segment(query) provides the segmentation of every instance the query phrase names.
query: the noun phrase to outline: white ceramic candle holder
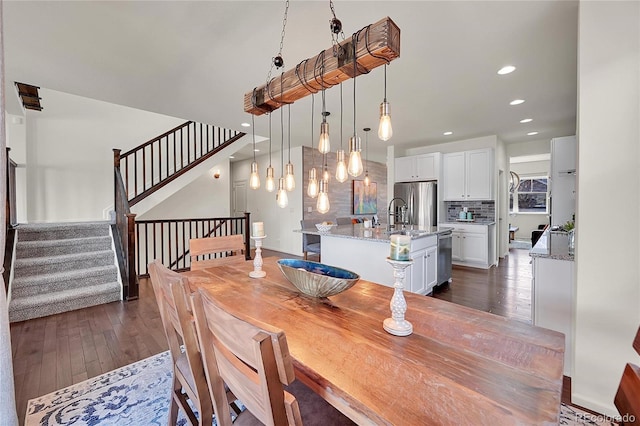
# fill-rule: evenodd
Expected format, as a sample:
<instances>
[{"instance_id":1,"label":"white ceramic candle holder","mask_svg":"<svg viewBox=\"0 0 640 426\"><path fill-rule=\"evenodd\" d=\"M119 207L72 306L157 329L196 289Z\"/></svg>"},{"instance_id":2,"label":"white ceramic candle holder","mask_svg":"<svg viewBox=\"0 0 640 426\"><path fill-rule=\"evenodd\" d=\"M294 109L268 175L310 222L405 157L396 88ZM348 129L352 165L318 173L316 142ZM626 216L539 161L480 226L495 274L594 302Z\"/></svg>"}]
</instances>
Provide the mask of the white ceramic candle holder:
<instances>
[{"instance_id":1,"label":"white ceramic candle holder","mask_svg":"<svg viewBox=\"0 0 640 426\"><path fill-rule=\"evenodd\" d=\"M406 321L404 317L407 309L407 304L403 294L404 281L406 272L405 269L413 263L413 260L403 261L394 260L389 257L385 260L393 267L394 281L394 293L390 303L392 317L384 320L383 325L384 330L391 334L398 336L407 336L413 333L413 327L411 323Z\"/></svg>"},{"instance_id":2,"label":"white ceramic candle holder","mask_svg":"<svg viewBox=\"0 0 640 426\"><path fill-rule=\"evenodd\" d=\"M266 272L262 270L263 262L261 252L262 240L267 237L265 236L251 236L250 238L254 240L256 249L255 251L255 255L253 263L255 269L249 273L249 277L254 278L261 278L266 276Z\"/></svg>"}]
</instances>

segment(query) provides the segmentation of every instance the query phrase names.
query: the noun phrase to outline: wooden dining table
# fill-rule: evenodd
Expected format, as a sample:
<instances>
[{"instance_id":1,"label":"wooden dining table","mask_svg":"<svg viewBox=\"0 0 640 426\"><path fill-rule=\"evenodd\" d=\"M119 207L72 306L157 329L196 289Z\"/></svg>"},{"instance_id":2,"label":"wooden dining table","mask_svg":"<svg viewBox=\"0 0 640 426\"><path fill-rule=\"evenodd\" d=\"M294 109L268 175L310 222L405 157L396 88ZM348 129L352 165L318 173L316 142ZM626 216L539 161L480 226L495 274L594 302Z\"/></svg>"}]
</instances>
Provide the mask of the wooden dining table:
<instances>
[{"instance_id":1,"label":"wooden dining table","mask_svg":"<svg viewBox=\"0 0 640 426\"><path fill-rule=\"evenodd\" d=\"M433 298L409 293L404 294L408 307L404 317L413 324L413 333L405 337L395 336L383 331L383 320L391 316L389 303L393 293L392 288L362 280L343 293L322 299L304 296L283 276L274 257L263 258L264 278L252 279L247 275L253 268L253 262L242 262L185 273L193 290L203 288L229 311L243 314L282 329L285 333L297 378L358 424L395 425L449 424L454 425L534 425L558 423L561 401L564 336L560 333Z\"/></svg>"}]
</instances>

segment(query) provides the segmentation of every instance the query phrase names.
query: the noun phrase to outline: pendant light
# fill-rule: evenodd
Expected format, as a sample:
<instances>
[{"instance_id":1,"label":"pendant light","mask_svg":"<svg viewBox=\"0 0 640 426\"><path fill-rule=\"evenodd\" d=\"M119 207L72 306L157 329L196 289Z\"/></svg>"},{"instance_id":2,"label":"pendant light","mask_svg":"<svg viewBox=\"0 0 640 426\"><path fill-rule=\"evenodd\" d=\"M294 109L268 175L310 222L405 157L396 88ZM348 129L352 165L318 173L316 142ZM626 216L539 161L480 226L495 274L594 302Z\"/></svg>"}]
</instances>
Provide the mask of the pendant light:
<instances>
[{"instance_id":1,"label":"pendant light","mask_svg":"<svg viewBox=\"0 0 640 426\"><path fill-rule=\"evenodd\" d=\"M258 189L260 186L260 180L258 172L258 165L256 161L255 152L255 129L254 116L255 115L251 114L252 124L253 149L253 161L251 164L251 171L249 181L249 185L251 189Z\"/></svg>"},{"instance_id":2,"label":"pendant light","mask_svg":"<svg viewBox=\"0 0 640 426\"><path fill-rule=\"evenodd\" d=\"M353 135L349 141L349 147L350 151L348 167L348 171L349 175L356 177L363 173L363 168L360 150L361 152L361 142L356 132L356 85L357 63L356 47L357 45L357 33L353 35L353 61L354 65L353 88L353 122L354 126Z\"/></svg>"},{"instance_id":3,"label":"pendant light","mask_svg":"<svg viewBox=\"0 0 640 426\"><path fill-rule=\"evenodd\" d=\"M365 132L365 173L364 184L365 186L369 186L370 182L370 178L368 174L368 133L371 129L367 127L362 130Z\"/></svg>"},{"instance_id":4,"label":"pendant light","mask_svg":"<svg viewBox=\"0 0 640 426\"><path fill-rule=\"evenodd\" d=\"M266 176L265 187L268 192L273 192L275 189L274 168L272 166L272 120L271 113L269 113L269 165L266 171Z\"/></svg>"},{"instance_id":5,"label":"pendant light","mask_svg":"<svg viewBox=\"0 0 640 426\"><path fill-rule=\"evenodd\" d=\"M328 194L328 173L326 161L326 153L323 160L324 166L323 176L319 183L320 188L316 205L316 210L322 214L326 214L330 210L330 206Z\"/></svg>"},{"instance_id":6,"label":"pendant light","mask_svg":"<svg viewBox=\"0 0 640 426\"><path fill-rule=\"evenodd\" d=\"M317 175L315 167L313 167L315 163L314 158L315 154L313 144L314 136L314 112L315 96L316 95L312 94L312 101L311 128L311 145L312 163L312 167L309 171L309 177L307 189L307 195L311 198L316 198L318 195L318 184Z\"/></svg>"},{"instance_id":7,"label":"pendant light","mask_svg":"<svg viewBox=\"0 0 640 426\"><path fill-rule=\"evenodd\" d=\"M320 180L319 185L319 192L317 201L316 206L317 211L322 214L328 213L330 209L330 204L328 194L328 183L324 180Z\"/></svg>"},{"instance_id":8,"label":"pendant light","mask_svg":"<svg viewBox=\"0 0 640 426\"><path fill-rule=\"evenodd\" d=\"M342 83L340 83L340 148L337 152L336 164L336 180L341 183L345 182L348 177L347 167L345 161L345 152L343 148L343 98Z\"/></svg>"},{"instance_id":9,"label":"pendant light","mask_svg":"<svg viewBox=\"0 0 640 426\"><path fill-rule=\"evenodd\" d=\"M281 122L281 176L279 179L278 191L276 197L277 205L281 208L286 208L288 204L288 197L287 192L285 188L284 167L284 129L283 108L280 108ZM283 72L281 75L281 100L282 98L282 92Z\"/></svg>"},{"instance_id":10,"label":"pendant light","mask_svg":"<svg viewBox=\"0 0 640 426\"><path fill-rule=\"evenodd\" d=\"M387 101L386 88L387 90L387 79L386 77L388 64L385 64L384 69L384 99L380 106L380 119L378 133L378 137L383 141L387 141L391 138L393 134L391 122L390 111L390 107Z\"/></svg>"},{"instance_id":11,"label":"pendant light","mask_svg":"<svg viewBox=\"0 0 640 426\"><path fill-rule=\"evenodd\" d=\"M321 82L322 90L321 94L322 98L322 112L323 120L320 127L320 135L318 147L319 152L323 154L330 152L329 124L326 120L326 118L329 114L326 110L325 90L324 77L324 50L321 55L322 59L321 67L322 83Z\"/></svg>"},{"instance_id":12,"label":"pendant light","mask_svg":"<svg viewBox=\"0 0 640 426\"><path fill-rule=\"evenodd\" d=\"M288 162L286 166L285 185L286 190L289 192L293 191L295 188L295 181L293 164L291 162L291 145L290 141L291 137L291 112L290 105L291 104L287 105L288 109Z\"/></svg>"}]
</instances>

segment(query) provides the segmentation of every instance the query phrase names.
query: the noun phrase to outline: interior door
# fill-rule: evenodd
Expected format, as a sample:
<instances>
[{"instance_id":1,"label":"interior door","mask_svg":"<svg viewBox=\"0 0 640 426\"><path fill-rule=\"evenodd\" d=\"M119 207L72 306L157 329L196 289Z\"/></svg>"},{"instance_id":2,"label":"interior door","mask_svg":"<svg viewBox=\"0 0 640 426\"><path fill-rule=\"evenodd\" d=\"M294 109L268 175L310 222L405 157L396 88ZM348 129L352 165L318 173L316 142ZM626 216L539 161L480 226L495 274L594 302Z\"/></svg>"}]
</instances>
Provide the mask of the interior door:
<instances>
[{"instance_id":1,"label":"interior door","mask_svg":"<svg viewBox=\"0 0 640 426\"><path fill-rule=\"evenodd\" d=\"M244 215L246 210L247 200L247 184L246 179L242 181L234 181L233 186L233 212L232 216L236 217Z\"/></svg>"}]
</instances>

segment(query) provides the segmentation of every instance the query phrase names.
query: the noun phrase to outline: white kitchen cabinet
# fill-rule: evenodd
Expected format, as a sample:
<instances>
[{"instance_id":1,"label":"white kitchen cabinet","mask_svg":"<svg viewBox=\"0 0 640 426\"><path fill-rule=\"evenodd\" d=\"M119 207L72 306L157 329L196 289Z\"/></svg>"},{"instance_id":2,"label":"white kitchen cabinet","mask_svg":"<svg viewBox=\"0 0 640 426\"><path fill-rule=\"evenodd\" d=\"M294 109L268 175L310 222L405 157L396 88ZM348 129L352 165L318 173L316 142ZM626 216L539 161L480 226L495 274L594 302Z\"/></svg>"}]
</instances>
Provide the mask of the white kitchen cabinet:
<instances>
[{"instance_id":1,"label":"white kitchen cabinet","mask_svg":"<svg viewBox=\"0 0 640 426\"><path fill-rule=\"evenodd\" d=\"M434 235L411 240L411 251L410 256L414 263L410 267L406 269L405 284L405 288L410 291L419 294L427 294L431 292L437 281L437 236Z\"/></svg>"},{"instance_id":2,"label":"white kitchen cabinet","mask_svg":"<svg viewBox=\"0 0 640 426\"><path fill-rule=\"evenodd\" d=\"M438 180L440 160L440 153L429 153L431 154L426 154L404 157L399 157L395 159L395 182L425 181L426 180Z\"/></svg>"},{"instance_id":3,"label":"white kitchen cabinet","mask_svg":"<svg viewBox=\"0 0 640 426\"><path fill-rule=\"evenodd\" d=\"M563 225L568 221L572 220L575 212L575 200L576 198L575 183L577 144L575 135L567 137L555 138L551 140L551 180L550 189L551 225Z\"/></svg>"},{"instance_id":4,"label":"white kitchen cabinet","mask_svg":"<svg viewBox=\"0 0 640 426\"><path fill-rule=\"evenodd\" d=\"M493 196L493 149L488 148L476 150L443 154L443 197L445 201L474 200L491 200Z\"/></svg>"},{"instance_id":5,"label":"white kitchen cabinet","mask_svg":"<svg viewBox=\"0 0 640 426\"><path fill-rule=\"evenodd\" d=\"M570 377L573 357L572 336L574 309L573 311L574 288L574 261L540 257L532 257L532 287L533 297L532 308L534 325L564 333L565 337L564 369L563 374Z\"/></svg>"},{"instance_id":6,"label":"white kitchen cabinet","mask_svg":"<svg viewBox=\"0 0 640 426\"><path fill-rule=\"evenodd\" d=\"M496 262L491 250L494 237L493 232L494 228L494 224L468 224L446 223L440 225L454 228L452 232L452 260L453 264L476 267L488 268Z\"/></svg>"}]
</instances>

